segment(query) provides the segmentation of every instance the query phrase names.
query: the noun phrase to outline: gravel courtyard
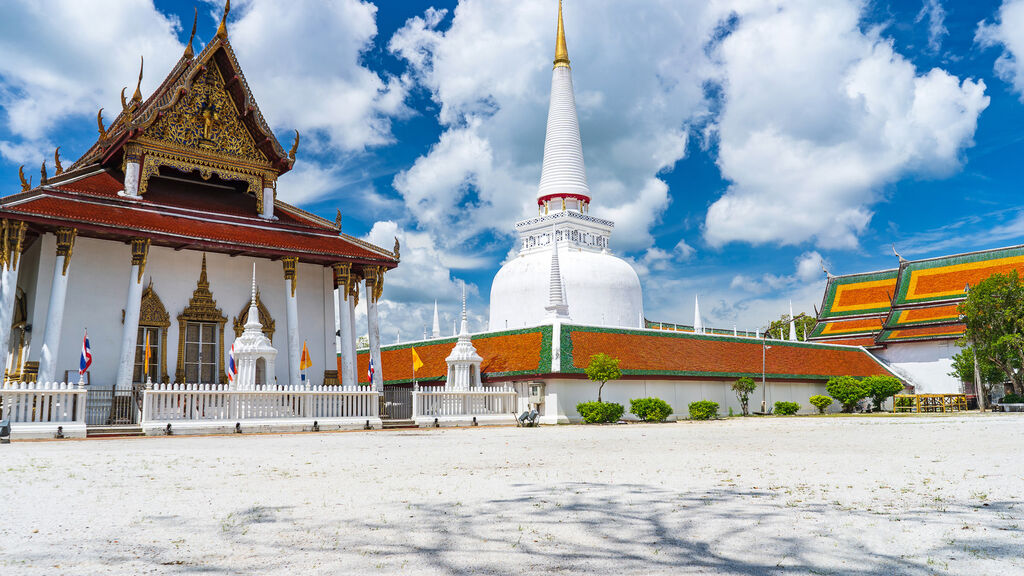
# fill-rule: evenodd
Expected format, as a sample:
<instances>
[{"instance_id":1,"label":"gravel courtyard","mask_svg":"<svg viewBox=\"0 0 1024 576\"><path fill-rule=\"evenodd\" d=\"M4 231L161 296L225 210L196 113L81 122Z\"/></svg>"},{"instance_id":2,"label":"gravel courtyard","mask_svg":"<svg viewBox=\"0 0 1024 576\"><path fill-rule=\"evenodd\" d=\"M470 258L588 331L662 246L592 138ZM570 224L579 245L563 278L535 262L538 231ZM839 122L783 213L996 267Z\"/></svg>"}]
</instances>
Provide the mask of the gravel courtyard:
<instances>
[{"instance_id":1,"label":"gravel courtyard","mask_svg":"<svg viewBox=\"0 0 1024 576\"><path fill-rule=\"evenodd\" d=\"M0 574L601 574L1024 574L1024 417L1015 414L962 416L746 418L704 423L441 430L36 442L0 446Z\"/></svg>"}]
</instances>

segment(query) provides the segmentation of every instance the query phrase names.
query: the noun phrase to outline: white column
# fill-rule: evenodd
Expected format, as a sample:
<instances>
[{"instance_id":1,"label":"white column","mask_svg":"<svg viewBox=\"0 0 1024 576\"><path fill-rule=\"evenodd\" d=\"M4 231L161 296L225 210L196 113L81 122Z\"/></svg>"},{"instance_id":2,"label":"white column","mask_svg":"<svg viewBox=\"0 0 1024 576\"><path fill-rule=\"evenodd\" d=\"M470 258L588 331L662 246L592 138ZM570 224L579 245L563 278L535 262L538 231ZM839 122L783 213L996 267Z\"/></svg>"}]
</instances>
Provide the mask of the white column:
<instances>
[{"instance_id":1,"label":"white column","mask_svg":"<svg viewBox=\"0 0 1024 576\"><path fill-rule=\"evenodd\" d=\"M356 377L353 323L352 315L354 311L350 304L351 268L350 264L335 264L334 268L335 276L335 289L334 293L335 303L336 349L340 358L339 367L339 382L344 386L356 386L357 382Z\"/></svg>"},{"instance_id":2,"label":"white column","mask_svg":"<svg viewBox=\"0 0 1024 576\"><path fill-rule=\"evenodd\" d=\"M301 343L298 324L297 297L297 258L293 257L282 258L284 268L288 341L288 358L289 384L298 386L301 382L301 376L299 367L301 354Z\"/></svg>"},{"instance_id":3,"label":"white column","mask_svg":"<svg viewBox=\"0 0 1024 576\"><path fill-rule=\"evenodd\" d=\"M353 278L351 289L347 303L347 307L349 311L349 335L350 339L346 342L344 339L341 345L348 350L352 359L350 368L350 373L348 377L354 385L358 383L357 364L357 348L356 325L356 305L359 293L359 284L356 278Z\"/></svg>"},{"instance_id":4,"label":"white column","mask_svg":"<svg viewBox=\"0 0 1024 576\"><path fill-rule=\"evenodd\" d=\"M130 161L125 163L124 196L128 197L137 198L139 187L140 165L138 161Z\"/></svg>"},{"instance_id":5,"label":"white column","mask_svg":"<svg viewBox=\"0 0 1024 576\"><path fill-rule=\"evenodd\" d=\"M149 239L136 238L131 240L131 268L128 285L128 293L125 308L120 355L116 379L116 384L119 389L127 389L131 388L134 369L138 332L138 328L143 288L143 277L150 243Z\"/></svg>"},{"instance_id":6,"label":"white column","mask_svg":"<svg viewBox=\"0 0 1024 576\"><path fill-rule=\"evenodd\" d=\"M4 220L0 226L0 238L7 237L7 252L1 255L2 259L2 274L0 274L0 357L3 361L0 370L5 370L9 364L9 353L12 322L17 289L18 270L21 248L27 226L25 222L14 222Z\"/></svg>"},{"instance_id":7,"label":"white column","mask_svg":"<svg viewBox=\"0 0 1024 576\"><path fill-rule=\"evenodd\" d=\"M37 381L42 382L54 382L56 377L59 348L63 320L68 278L68 268L77 231L71 228L59 228L57 232L57 243L56 256L47 317L43 337L43 342L40 359L40 366Z\"/></svg>"},{"instance_id":8,"label":"white column","mask_svg":"<svg viewBox=\"0 0 1024 576\"><path fill-rule=\"evenodd\" d=\"M383 283L383 270L378 268L374 271L368 271L365 286L365 294L367 309L367 318L370 353L375 370L373 386L375 390L381 390L384 382L380 346L380 335L377 310L377 296L381 288L379 283Z\"/></svg>"},{"instance_id":9,"label":"white column","mask_svg":"<svg viewBox=\"0 0 1024 576\"><path fill-rule=\"evenodd\" d=\"M275 219L274 212L274 205L275 189L272 187L263 187L263 193L262 212L259 217L269 220Z\"/></svg>"}]
</instances>

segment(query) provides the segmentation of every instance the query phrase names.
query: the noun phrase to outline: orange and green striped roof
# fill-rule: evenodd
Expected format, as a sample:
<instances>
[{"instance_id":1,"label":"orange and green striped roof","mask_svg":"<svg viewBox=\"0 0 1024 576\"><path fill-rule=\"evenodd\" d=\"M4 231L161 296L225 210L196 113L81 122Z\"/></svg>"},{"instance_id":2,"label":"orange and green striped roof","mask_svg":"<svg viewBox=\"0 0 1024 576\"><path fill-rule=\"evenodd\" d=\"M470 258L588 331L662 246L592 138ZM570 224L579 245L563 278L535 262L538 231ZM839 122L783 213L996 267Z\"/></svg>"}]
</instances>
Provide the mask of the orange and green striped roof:
<instances>
[{"instance_id":1,"label":"orange and green striped roof","mask_svg":"<svg viewBox=\"0 0 1024 576\"><path fill-rule=\"evenodd\" d=\"M892 296L897 285L898 269L842 276L834 276L829 278L818 320L885 314L889 311Z\"/></svg>"}]
</instances>

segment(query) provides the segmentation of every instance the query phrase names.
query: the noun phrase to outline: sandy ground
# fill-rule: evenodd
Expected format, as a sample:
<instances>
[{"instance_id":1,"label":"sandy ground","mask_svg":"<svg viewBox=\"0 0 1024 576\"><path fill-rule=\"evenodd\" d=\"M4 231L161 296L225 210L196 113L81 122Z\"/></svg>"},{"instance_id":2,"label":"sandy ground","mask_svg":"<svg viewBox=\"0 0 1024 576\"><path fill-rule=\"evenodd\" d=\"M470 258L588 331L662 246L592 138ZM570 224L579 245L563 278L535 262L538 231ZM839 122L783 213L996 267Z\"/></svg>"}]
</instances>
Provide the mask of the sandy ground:
<instances>
[{"instance_id":1,"label":"sandy ground","mask_svg":"<svg viewBox=\"0 0 1024 576\"><path fill-rule=\"evenodd\" d=\"M1024 414L955 416L747 418L705 423L404 431L14 443L0 448L0 574L558 574L1024 574Z\"/></svg>"}]
</instances>

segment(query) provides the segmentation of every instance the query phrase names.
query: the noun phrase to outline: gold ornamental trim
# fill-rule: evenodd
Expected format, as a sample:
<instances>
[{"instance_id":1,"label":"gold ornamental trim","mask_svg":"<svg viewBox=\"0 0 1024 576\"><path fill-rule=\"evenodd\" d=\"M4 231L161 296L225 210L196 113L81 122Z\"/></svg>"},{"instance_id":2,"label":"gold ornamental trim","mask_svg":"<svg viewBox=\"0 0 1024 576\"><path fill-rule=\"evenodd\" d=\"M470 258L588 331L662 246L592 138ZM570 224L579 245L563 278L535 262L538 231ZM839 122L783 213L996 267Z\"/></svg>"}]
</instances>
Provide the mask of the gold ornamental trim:
<instances>
[{"instance_id":1,"label":"gold ornamental trim","mask_svg":"<svg viewBox=\"0 0 1024 576\"><path fill-rule=\"evenodd\" d=\"M218 341L216 345L218 360L218 377L219 383L223 384L227 382L226 374L224 370L224 330L227 318L217 306L210 290L207 274L206 256L204 252L202 259L201 271L197 283L197 287L189 301L188 305L177 318L179 325L179 336L176 373L176 379L179 383L185 381L184 355L186 324L190 322L215 323L219 325Z\"/></svg>"},{"instance_id":2,"label":"gold ornamental trim","mask_svg":"<svg viewBox=\"0 0 1024 576\"><path fill-rule=\"evenodd\" d=\"M152 280L143 292L141 300L139 323L140 327L158 328L160 332L160 374L159 379L164 383L168 383L170 379L167 367L167 351L168 329L171 324L170 316L153 287Z\"/></svg>"},{"instance_id":3,"label":"gold ornamental trim","mask_svg":"<svg viewBox=\"0 0 1024 576\"><path fill-rule=\"evenodd\" d=\"M131 262L133 266L138 266L137 277L137 283L141 283L144 273L148 257L148 253L151 241L149 238L133 238L131 241Z\"/></svg>"},{"instance_id":4,"label":"gold ornamental trim","mask_svg":"<svg viewBox=\"0 0 1024 576\"><path fill-rule=\"evenodd\" d=\"M147 149L140 172L139 185L139 196L144 195L148 190L149 179L155 175L159 175L160 168L166 166L187 173L198 171L201 178L208 180L215 175L225 180L241 181L247 184L247 192L253 195L257 200L257 211L262 213L263 203L263 190L264 175L261 170L249 170L191 155L186 152L155 151Z\"/></svg>"},{"instance_id":5,"label":"gold ornamental trim","mask_svg":"<svg viewBox=\"0 0 1024 576\"><path fill-rule=\"evenodd\" d=\"M57 238L56 255L64 257L63 264L62 275L66 276L73 252L74 243L77 235L77 229L68 227L59 227L56 233Z\"/></svg>"},{"instance_id":6,"label":"gold ornamental trim","mask_svg":"<svg viewBox=\"0 0 1024 576\"><path fill-rule=\"evenodd\" d=\"M370 295L373 303L378 302L383 292L384 278L384 274L387 269L381 266L365 266L363 269L363 275Z\"/></svg>"},{"instance_id":7,"label":"gold ornamental trim","mask_svg":"<svg viewBox=\"0 0 1024 576\"><path fill-rule=\"evenodd\" d=\"M297 282L297 267L298 257L284 257L282 260L285 281L291 280L290 284L291 296L295 297Z\"/></svg>"},{"instance_id":8,"label":"gold ornamental trim","mask_svg":"<svg viewBox=\"0 0 1024 576\"><path fill-rule=\"evenodd\" d=\"M5 269L13 271L17 269L27 229L27 223L20 221L12 221L5 219L0 222L0 241L2 241L2 253L0 253L0 263Z\"/></svg>"}]
</instances>

